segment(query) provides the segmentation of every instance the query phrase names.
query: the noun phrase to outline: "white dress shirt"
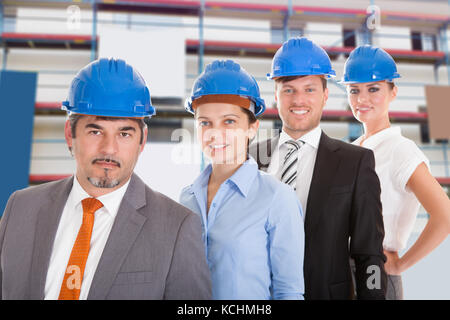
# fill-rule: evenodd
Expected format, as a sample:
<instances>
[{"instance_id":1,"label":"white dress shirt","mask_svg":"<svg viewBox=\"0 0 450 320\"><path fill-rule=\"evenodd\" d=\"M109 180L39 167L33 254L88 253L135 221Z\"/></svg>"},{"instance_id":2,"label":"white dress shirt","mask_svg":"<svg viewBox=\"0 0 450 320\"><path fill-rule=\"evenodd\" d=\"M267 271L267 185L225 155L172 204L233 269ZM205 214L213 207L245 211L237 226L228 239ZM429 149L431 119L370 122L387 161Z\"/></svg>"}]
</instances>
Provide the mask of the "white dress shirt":
<instances>
[{"instance_id":1,"label":"white dress shirt","mask_svg":"<svg viewBox=\"0 0 450 320\"><path fill-rule=\"evenodd\" d=\"M352 143L373 150L375 158L375 170L380 180L385 236L383 243L384 249L391 251L398 251L405 248L409 237L412 231L420 205L414 194L407 186L408 181L418 166L423 162L430 168L428 159L412 140L406 138L401 135L401 131L399 127L390 127L379 132L365 140L361 145L362 136Z\"/></svg>"},{"instance_id":2,"label":"white dress shirt","mask_svg":"<svg viewBox=\"0 0 450 320\"><path fill-rule=\"evenodd\" d=\"M304 143L299 150L298 155L296 186L296 192L303 209L303 218L305 218L307 210L307 201L311 182L319 144L322 131L319 125L317 127L307 133L296 141L303 141ZM282 172L283 160L289 150L285 142L289 140L293 140L286 132L282 131L280 137L277 147L273 150L270 163L267 172L280 180Z\"/></svg>"},{"instance_id":3,"label":"white dress shirt","mask_svg":"<svg viewBox=\"0 0 450 320\"><path fill-rule=\"evenodd\" d=\"M54 242L45 285L45 300L54 300L58 299L62 283L69 259L79 230L82 224L83 212L81 201L86 198L90 197L81 186L77 180L75 175L72 189L69 195L61 217ZM85 269L79 299L83 300L87 299L88 293L99 261L106 243L121 202L130 181L129 179L126 184L120 188L112 192L96 198L103 203L103 207L96 211L90 245L90 249Z\"/></svg>"}]
</instances>

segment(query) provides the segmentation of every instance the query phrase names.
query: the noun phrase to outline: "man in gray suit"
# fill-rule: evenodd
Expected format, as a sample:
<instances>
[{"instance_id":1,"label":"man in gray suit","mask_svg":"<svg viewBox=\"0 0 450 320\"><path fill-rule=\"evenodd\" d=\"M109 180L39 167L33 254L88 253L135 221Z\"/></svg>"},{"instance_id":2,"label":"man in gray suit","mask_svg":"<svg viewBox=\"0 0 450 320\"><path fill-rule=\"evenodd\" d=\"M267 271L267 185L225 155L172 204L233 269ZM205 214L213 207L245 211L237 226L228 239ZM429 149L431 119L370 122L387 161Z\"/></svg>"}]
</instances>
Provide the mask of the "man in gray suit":
<instances>
[{"instance_id":1,"label":"man in gray suit","mask_svg":"<svg viewBox=\"0 0 450 320\"><path fill-rule=\"evenodd\" d=\"M63 108L70 113L65 126L65 136L69 148L76 161L76 173L73 177L17 191L10 197L0 223L0 273L1 299L211 299L211 282L201 237L201 225L197 215L147 186L133 172L137 160L145 145L147 128L143 119L154 114L149 92L142 77L123 60L101 59L90 64L79 72L71 84L68 101L63 102Z\"/></svg>"}]
</instances>

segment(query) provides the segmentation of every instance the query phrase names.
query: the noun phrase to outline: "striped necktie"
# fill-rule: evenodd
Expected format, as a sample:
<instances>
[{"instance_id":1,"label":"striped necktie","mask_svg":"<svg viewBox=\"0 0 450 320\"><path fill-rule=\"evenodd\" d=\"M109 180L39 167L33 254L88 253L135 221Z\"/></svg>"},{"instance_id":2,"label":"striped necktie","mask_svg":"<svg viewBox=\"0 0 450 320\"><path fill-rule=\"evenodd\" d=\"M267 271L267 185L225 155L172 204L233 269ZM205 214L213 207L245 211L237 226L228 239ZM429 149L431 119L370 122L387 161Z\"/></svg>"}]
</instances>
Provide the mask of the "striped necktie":
<instances>
[{"instance_id":1,"label":"striped necktie","mask_svg":"<svg viewBox=\"0 0 450 320\"><path fill-rule=\"evenodd\" d=\"M297 167L298 158L298 154L299 150L304 143L303 141L288 140L288 141L284 142L288 149L288 151L284 159L282 168L281 173L281 179L280 177L281 182L285 183L296 189Z\"/></svg>"}]
</instances>

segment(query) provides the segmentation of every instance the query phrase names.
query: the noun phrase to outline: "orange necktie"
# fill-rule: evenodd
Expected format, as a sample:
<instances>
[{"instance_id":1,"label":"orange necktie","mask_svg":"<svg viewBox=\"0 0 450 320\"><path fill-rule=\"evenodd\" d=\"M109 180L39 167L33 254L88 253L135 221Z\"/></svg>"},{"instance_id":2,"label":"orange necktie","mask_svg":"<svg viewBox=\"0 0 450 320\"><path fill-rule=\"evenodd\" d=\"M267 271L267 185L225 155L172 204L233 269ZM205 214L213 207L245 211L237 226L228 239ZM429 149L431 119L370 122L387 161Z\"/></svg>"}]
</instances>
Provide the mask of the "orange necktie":
<instances>
[{"instance_id":1,"label":"orange necktie","mask_svg":"<svg viewBox=\"0 0 450 320\"><path fill-rule=\"evenodd\" d=\"M87 198L82 200L83 214L83 221L79 231L74 245L71 254L60 290L59 300L78 300L79 298L85 267L89 252L91 236L94 223L94 213L104 205L98 200L94 198Z\"/></svg>"}]
</instances>

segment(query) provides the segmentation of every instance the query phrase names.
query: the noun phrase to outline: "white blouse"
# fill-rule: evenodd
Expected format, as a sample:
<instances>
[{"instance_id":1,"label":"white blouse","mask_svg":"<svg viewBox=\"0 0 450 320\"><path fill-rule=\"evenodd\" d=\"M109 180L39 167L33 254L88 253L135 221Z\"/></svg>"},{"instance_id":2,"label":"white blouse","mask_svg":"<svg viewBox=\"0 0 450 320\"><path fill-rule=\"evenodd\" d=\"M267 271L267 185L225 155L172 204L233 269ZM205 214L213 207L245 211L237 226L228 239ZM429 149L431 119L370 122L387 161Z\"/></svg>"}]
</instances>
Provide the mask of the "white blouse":
<instances>
[{"instance_id":1,"label":"white blouse","mask_svg":"<svg viewBox=\"0 0 450 320\"><path fill-rule=\"evenodd\" d=\"M381 189L381 197L385 235L383 246L385 250L392 251L398 251L403 249L407 246L407 241L412 231L419 210L420 204L412 191L407 187L407 183L414 172L419 165L424 162L430 171L429 160L412 140L406 138L401 135L401 131L399 127L390 127L379 132L365 140L361 145L362 136L352 143L373 150L375 158L375 169L380 181Z\"/></svg>"}]
</instances>

